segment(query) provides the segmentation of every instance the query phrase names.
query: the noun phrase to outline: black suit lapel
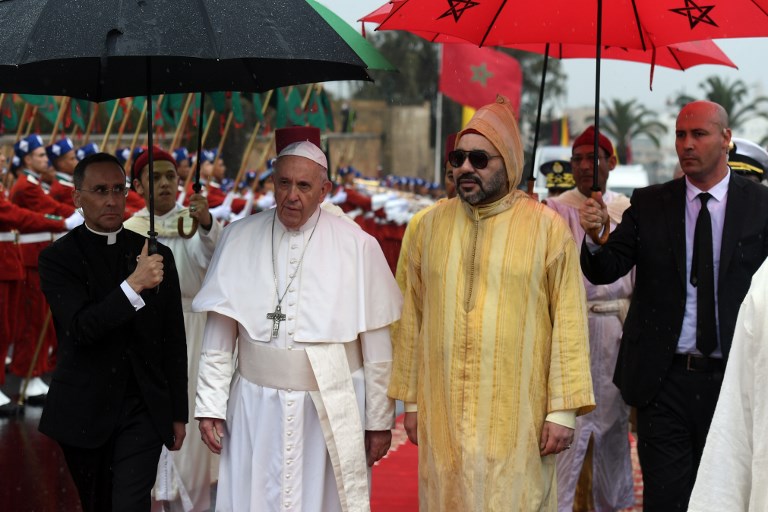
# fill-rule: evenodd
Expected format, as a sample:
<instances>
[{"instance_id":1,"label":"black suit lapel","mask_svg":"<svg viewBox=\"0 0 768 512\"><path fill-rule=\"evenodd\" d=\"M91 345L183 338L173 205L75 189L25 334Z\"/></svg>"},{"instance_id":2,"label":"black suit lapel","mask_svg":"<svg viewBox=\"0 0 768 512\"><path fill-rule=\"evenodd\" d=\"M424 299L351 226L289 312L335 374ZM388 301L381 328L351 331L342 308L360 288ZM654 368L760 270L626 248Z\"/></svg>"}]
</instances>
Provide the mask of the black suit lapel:
<instances>
[{"instance_id":1,"label":"black suit lapel","mask_svg":"<svg viewBox=\"0 0 768 512\"><path fill-rule=\"evenodd\" d=\"M744 219L748 218L749 208L748 195L745 189L745 180L734 173L731 173L727 195L727 202L722 236L719 267L719 280L724 276L728 275L727 270L741 235Z\"/></svg>"},{"instance_id":2,"label":"black suit lapel","mask_svg":"<svg viewBox=\"0 0 768 512\"><path fill-rule=\"evenodd\" d=\"M687 276L686 253L685 210L686 193L685 179L681 178L673 181L668 186L663 188L662 197L663 216L666 221L669 235L668 239L672 247L676 265L682 287L685 289Z\"/></svg>"}]
</instances>

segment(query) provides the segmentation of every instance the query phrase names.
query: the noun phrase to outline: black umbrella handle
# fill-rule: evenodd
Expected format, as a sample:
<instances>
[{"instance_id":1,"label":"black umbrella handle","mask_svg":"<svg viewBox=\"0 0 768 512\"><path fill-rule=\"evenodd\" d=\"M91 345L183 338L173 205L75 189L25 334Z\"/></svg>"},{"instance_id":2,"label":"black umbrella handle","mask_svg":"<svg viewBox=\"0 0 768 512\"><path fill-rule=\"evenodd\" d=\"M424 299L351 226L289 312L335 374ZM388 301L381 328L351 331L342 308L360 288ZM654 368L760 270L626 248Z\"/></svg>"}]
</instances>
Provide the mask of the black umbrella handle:
<instances>
[{"instance_id":1,"label":"black umbrella handle","mask_svg":"<svg viewBox=\"0 0 768 512\"><path fill-rule=\"evenodd\" d=\"M193 186L194 193L200 193L201 189L200 180L200 175L202 152L202 144L204 121L204 110L205 92L201 92L200 103L200 108L198 113L199 119L198 123L197 152L197 156L195 168L195 180Z\"/></svg>"}]
</instances>

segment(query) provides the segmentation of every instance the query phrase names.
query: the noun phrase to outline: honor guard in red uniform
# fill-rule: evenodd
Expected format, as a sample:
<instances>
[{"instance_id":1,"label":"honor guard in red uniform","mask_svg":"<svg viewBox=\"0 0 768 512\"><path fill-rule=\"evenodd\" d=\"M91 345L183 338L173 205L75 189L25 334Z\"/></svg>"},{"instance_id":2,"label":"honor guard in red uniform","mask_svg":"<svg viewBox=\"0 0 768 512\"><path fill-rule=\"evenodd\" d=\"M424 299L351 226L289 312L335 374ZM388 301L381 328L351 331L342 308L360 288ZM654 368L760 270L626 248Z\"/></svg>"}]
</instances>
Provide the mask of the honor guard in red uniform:
<instances>
[{"instance_id":1,"label":"honor guard in red uniform","mask_svg":"<svg viewBox=\"0 0 768 512\"><path fill-rule=\"evenodd\" d=\"M68 204L74 207L74 203L72 198L72 194L74 187L72 180L72 175L78 160L72 141L67 137L60 140L46 147L46 152L49 160L55 171L54 179L51 184L49 195L60 203Z\"/></svg>"},{"instance_id":2,"label":"honor guard in red uniform","mask_svg":"<svg viewBox=\"0 0 768 512\"><path fill-rule=\"evenodd\" d=\"M20 234L18 238L23 263L26 269L26 277L22 285L22 300L19 312L19 327L17 331L10 371L18 376L26 376L29 370L40 334L45 330L45 338L32 373L32 378L26 389L30 404L40 403L44 400L48 387L38 376L53 369L54 363L49 356L56 344L56 336L52 325L47 325L46 318L49 309L40 289L38 269L38 257L41 250L49 245L54 238L52 231L39 231L37 232ZM66 218L73 216L75 207L57 201L45 193L41 185L41 175L48 170L48 159L43 142L39 135L33 134L17 142L14 149L22 164L10 193L11 202L23 208L44 214L55 215Z\"/></svg>"},{"instance_id":3,"label":"honor guard in red uniform","mask_svg":"<svg viewBox=\"0 0 768 512\"><path fill-rule=\"evenodd\" d=\"M16 206L5 198L4 194L0 193L0 361L5 361L9 346L16 339L19 317L18 311L21 298L22 284L26 277L26 270L23 262L18 239L21 234L40 232L60 232L67 229L65 220L48 216ZM13 416L23 408L0 391L0 417ZM5 382L4 365L0 375L0 386Z\"/></svg>"}]
</instances>

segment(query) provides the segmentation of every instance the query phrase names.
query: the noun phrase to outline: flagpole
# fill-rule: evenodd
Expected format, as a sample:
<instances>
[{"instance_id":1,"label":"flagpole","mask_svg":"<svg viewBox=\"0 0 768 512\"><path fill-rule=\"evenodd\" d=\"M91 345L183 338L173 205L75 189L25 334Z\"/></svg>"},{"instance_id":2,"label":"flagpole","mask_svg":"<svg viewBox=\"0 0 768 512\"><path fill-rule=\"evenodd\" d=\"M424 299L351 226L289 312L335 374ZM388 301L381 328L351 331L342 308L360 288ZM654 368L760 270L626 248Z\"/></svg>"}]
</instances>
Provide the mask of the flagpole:
<instances>
[{"instance_id":1,"label":"flagpole","mask_svg":"<svg viewBox=\"0 0 768 512\"><path fill-rule=\"evenodd\" d=\"M443 107L443 95L438 88L435 111L435 121L436 125L435 130L434 159L434 182L441 183L441 175L443 174L441 168L442 129ZM438 70L438 75L439 77L442 61L442 54L443 46L441 43L438 47L438 56L437 60Z\"/></svg>"},{"instance_id":2,"label":"flagpole","mask_svg":"<svg viewBox=\"0 0 768 512\"><path fill-rule=\"evenodd\" d=\"M70 101L69 97L64 96L60 105L58 114L51 133L49 145L55 143L55 138L59 130L59 126L63 119L65 112L66 108L68 108Z\"/></svg>"},{"instance_id":3,"label":"flagpole","mask_svg":"<svg viewBox=\"0 0 768 512\"><path fill-rule=\"evenodd\" d=\"M99 107L98 102L92 106L90 118L84 136L83 145L88 144L90 136L94 126Z\"/></svg>"},{"instance_id":4,"label":"flagpole","mask_svg":"<svg viewBox=\"0 0 768 512\"><path fill-rule=\"evenodd\" d=\"M223 148L231 126L233 119L233 115L234 115L232 110L230 110L229 114L228 114L224 129L220 139L216 154L216 158L222 158L221 153L222 155Z\"/></svg>"},{"instance_id":5,"label":"flagpole","mask_svg":"<svg viewBox=\"0 0 768 512\"><path fill-rule=\"evenodd\" d=\"M18 125L16 135L16 141L21 140L21 135L24 130L25 121L28 116L29 112L30 104L25 102L21 116Z\"/></svg>"},{"instance_id":6,"label":"flagpole","mask_svg":"<svg viewBox=\"0 0 768 512\"><path fill-rule=\"evenodd\" d=\"M124 109L124 116L116 136L115 147L114 145L113 151L117 151L118 148L126 127L131 115L131 112L133 108L134 98L129 98L127 104L127 108ZM107 140L105 137L105 147L106 149Z\"/></svg>"},{"instance_id":7,"label":"flagpole","mask_svg":"<svg viewBox=\"0 0 768 512\"><path fill-rule=\"evenodd\" d=\"M116 115L120 105L120 99L115 100L115 104L112 112L109 119L107 127L106 127L103 139L102 144L103 151L107 152L107 142L113 126Z\"/></svg>"},{"instance_id":8,"label":"flagpole","mask_svg":"<svg viewBox=\"0 0 768 512\"><path fill-rule=\"evenodd\" d=\"M238 190L240 184L243 179L247 166L248 158L254 147L262 123L258 121L255 126L242 157L240 167L236 176L234 190ZM266 94L265 100L262 103L261 114L264 116L274 90L269 90Z\"/></svg>"},{"instance_id":9,"label":"flagpole","mask_svg":"<svg viewBox=\"0 0 768 512\"><path fill-rule=\"evenodd\" d=\"M130 166L132 162L133 152L136 145L138 141L139 134L144 124L144 120L146 116L147 112L147 107L148 101L145 101L137 124L137 127L129 147L129 154L124 166L125 166L126 172L129 172Z\"/></svg>"},{"instance_id":10,"label":"flagpole","mask_svg":"<svg viewBox=\"0 0 768 512\"><path fill-rule=\"evenodd\" d=\"M203 131L199 139L196 162L196 167L199 167L202 154L202 148L203 148L213 121L215 111L213 108L210 112ZM188 187L192 180L193 175L197 173L190 172L187 176L182 193L186 193ZM201 113L204 106L202 100L200 105ZM198 131L202 128L199 124L198 126Z\"/></svg>"},{"instance_id":11,"label":"flagpole","mask_svg":"<svg viewBox=\"0 0 768 512\"><path fill-rule=\"evenodd\" d=\"M267 143L263 149L256 166L257 169L263 165L267 158L270 150L275 139L275 131L273 130ZM258 186L259 180L255 179L251 185L251 189L254 193Z\"/></svg>"},{"instance_id":12,"label":"flagpole","mask_svg":"<svg viewBox=\"0 0 768 512\"><path fill-rule=\"evenodd\" d=\"M34 106L33 106L32 110L29 116L29 122L28 122L24 133L24 137L25 137L29 136L32 130L33 125L34 121L39 109L37 105L36 105Z\"/></svg>"},{"instance_id":13,"label":"flagpole","mask_svg":"<svg viewBox=\"0 0 768 512\"><path fill-rule=\"evenodd\" d=\"M181 134L186 125L189 116L187 114L194 96L194 93L189 93L185 102L182 112L182 116L177 126L176 131L173 138L170 149L173 150L180 144Z\"/></svg>"}]
</instances>

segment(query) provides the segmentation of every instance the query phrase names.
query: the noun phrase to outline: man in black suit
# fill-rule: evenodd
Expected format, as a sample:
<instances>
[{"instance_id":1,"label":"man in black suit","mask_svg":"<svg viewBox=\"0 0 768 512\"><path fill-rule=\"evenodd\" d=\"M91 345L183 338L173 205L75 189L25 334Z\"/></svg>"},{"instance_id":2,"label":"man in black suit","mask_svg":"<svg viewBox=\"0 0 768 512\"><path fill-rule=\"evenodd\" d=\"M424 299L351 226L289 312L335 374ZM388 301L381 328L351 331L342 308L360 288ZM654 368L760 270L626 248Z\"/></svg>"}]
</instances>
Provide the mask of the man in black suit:
<instances>
[{"instance_id":1,"label":"man in black suit","mask_svg":"<svg viewBox=\"0 0 768 512\"><path fill-rule=\"evenodd\" d=\"M125 171L113 156L99 152L79 162L74 173L74 203L81 209L86 222L44 250L39 259L42 288L52 312L58 339L58 361L39 426L40 431L56 440L61 447L85 511L150 510L150 494L162 445L176 451L182 446L188 417L186 344L178 277L170 249L159 244L157 254L148 255L145 237L121 228L126 196Z\"/></svg>"},{"instance_id":2,"label":"man in black suit","mask_svg":"<svg viewBox=\"0 0 768 512\"><path fill-rule=\"evenodd\" d=\"M581 261L584 274L594 284L608 284L636 267L636 285L625 324L614 379L627 403L637 407L638 450L643 474L645 510L686 510L720 387L739 308L754 274L768 254L768 190L730 171L727 162L731 132L726 111L719 105L705 100L686 104L676 120L676 149L685 177L662 184L636 190L621 222L603 247L596 244L600 227L608 215L601 199L587 201L580 211L580 222L589 235L582 244Z\"/></svg>"}]
</instances>

